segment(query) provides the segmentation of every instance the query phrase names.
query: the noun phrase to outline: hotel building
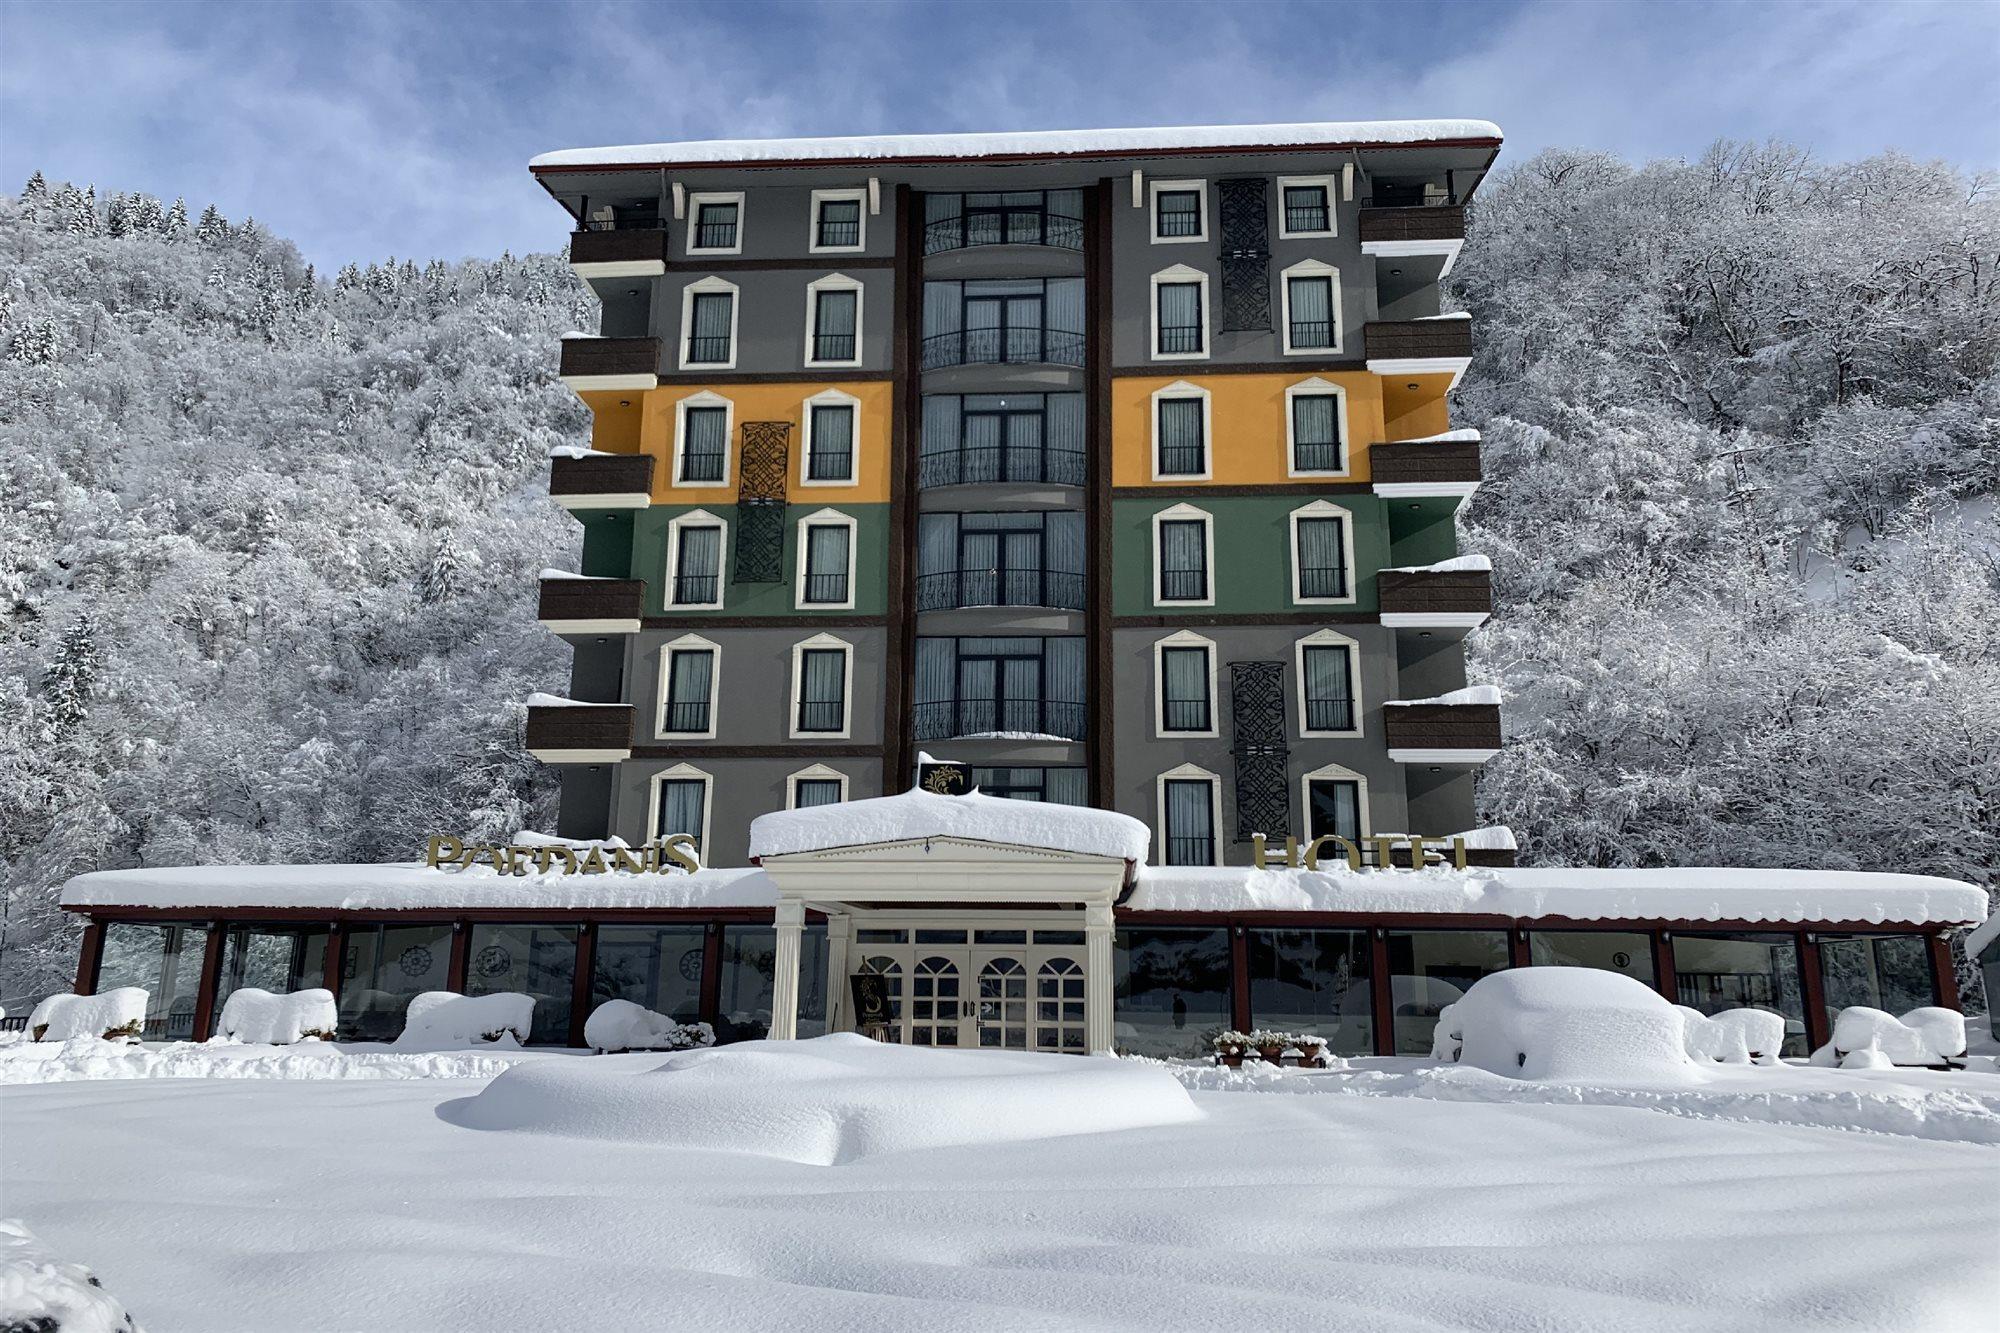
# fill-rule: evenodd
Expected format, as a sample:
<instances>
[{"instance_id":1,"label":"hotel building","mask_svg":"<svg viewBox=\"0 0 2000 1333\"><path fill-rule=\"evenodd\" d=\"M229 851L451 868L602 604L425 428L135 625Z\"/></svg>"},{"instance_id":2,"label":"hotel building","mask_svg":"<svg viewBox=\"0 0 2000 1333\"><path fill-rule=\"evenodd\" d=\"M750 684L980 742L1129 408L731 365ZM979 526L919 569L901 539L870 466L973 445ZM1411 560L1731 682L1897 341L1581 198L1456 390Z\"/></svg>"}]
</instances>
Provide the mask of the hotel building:
<instances>
[{"instance_id":1,"label":"hotel building","mask_svg":"<svg viewBox=\"0 0 2000 1333\"><path fill-rule=\"evenodd\" d=\"M891 975L898 1041L1191 1054L1220 1026L1322 1028L1340 1051L1425 1052L1437 1006L1485 971L1540 961L1617 967L1698 1008L1757 1002L1789 1014L1800 1046L1823 1037L1830 987L1950 1000L1941 926L1972 919L1971 899L1872 876L1879 893L1821 877L1809 893L1693 893L1664 871L1591 900L1559 872L1516 871L1505 830L1475 831L1473 780L1502 742L1497 693L1466 684L1464 640L1492 610L1489 565L1459 550L1455 514L1481 483L1478 434L1452 428L1449 395L1472 359L1478 323L1441 299L1501 135L1485 121L1421 121L647 145L546 154L531 171L571 219L570 263L599 299L599 329L563 340L559 374L591 409L591 435L552 460L550 492L580 526L580 572L544 575L538 617L573 647L571 679L529 702L527 746L561 775L560 838L639 845L682 834L701 849L698 875L554 877L326 867L309 890L282 876L209 871L207 880L83 877L66 901L93 917L79 986L105 983L103 957L147 975L200 942L180 1022L198 1036L267 933L288 981L336 981L353 1035L391 1034L415 990L530 989L542 1040L576 1040L591 1002L618 995L740 1037L850 1026L851 975ZM1359 877L1251 869L1258 847L1327 838L1365 858ZM1459 836L1465 867L1413 873L1392 835ZM984 795L908 799L928 750Z\"/></svg>"}]
</instances>

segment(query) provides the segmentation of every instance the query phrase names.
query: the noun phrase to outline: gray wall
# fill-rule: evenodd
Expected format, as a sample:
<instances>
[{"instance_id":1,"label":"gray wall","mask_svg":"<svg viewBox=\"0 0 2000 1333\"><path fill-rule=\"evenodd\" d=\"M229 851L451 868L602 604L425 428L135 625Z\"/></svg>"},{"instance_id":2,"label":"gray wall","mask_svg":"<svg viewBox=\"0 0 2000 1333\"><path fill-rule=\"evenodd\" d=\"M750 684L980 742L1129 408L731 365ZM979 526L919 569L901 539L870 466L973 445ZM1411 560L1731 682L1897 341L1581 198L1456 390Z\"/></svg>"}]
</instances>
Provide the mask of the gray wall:
<instances>
[{"instance_id":1,"label":"gray wall","mask_svg":"<svg viewBox=\"0 0 2000 1333\"><path fill-rule=\"evenodd\" d=\"M636 707L636 738L640 745L667 745L692 757L704 749L778 745L797 747L802 754L822 745L881 745L886 631L883 627L822 626L802 617L794 627L729 630L695 622L670 630L647 629L627 639L626 700ZM791 674L794 645L823 633L853 644L849 737L840 740L792 739L790 733L792 693ZM719 645L716 710L717 736L712 740L657 736L663 645L692 633Z\"/></svg>"},{"instance_id":2,"label":"gray wall","mask_svg":"<svg viewBox=\"0 0 2000 1333\"><path fill-rule=\"evenodd\" d=\"M887 372L891 364L892 331L895 317L892 273L884 268L841 268L838 256L827 256L825 268L769 270L701 269L699 257L653 281L658 286L652 305L650 332L661 339L661 374L691 378L712 373L699 368L680 369L683 288L706 277L722 277L738 287L737 353L733 369L712 371L715 375L794 372L802 379L835 379L857 372ZM862 283L860 366L805 367L809 283L837 272Z\"/></svg>"},{"instance_id":3,"label":"gray wall","mask_svg":"<svg viewBox=\"0 0 2000 1333\"><path fill-rule=\"evenodd\" d=\"M849 800L882 795L879 758L826 758L801 747L800 754L776 758L688 754L685 758L632 760L618 766L612 797L611 831L635 844L647 836L650 816L649 803L654 775L685 762L711 775L709 841L702 854L703 864L730 868L748 865L749 824L757 815L786 808L788 776L818 763L847 775Z\"/></svg>"}]
</instances>

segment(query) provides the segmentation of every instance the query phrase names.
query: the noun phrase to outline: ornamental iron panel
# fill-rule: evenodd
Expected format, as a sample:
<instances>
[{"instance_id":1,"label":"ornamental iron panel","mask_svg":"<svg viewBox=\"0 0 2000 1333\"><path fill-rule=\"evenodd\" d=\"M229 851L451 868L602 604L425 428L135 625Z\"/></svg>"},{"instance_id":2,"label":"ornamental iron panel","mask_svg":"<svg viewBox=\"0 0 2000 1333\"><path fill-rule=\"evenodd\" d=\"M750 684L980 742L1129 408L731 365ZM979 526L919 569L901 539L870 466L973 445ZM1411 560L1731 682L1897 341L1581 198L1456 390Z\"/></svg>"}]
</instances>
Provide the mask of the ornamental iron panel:
<instances>
[{"instance_id":1,"label":"ornamental iron panel","mask_svg":"<svg viewBox=\"0 0 2000 1333\"><path fill-rule=\"evenodd\" d=\"M737 504L736 545L732 582L741 584L782 582L783 578L783 553L786 506L782 500L744 499Z\"/></svg>"},{"instance_id":2,"label":"ornamental iron panel","mask_svg":"<svg viewBox=\"0 0 2000 1333\"><path fill-rule=\"evenodd\" d=\"M784 501L786 494L788 448L791 422L746 422L742 427L741 464L739 474L739 497L741 501L764 500Z\"/></svg>"},{"instance_id":3,"label":"ornamental iron panel","mask_svg":"<svg viewBox=\"0 0 2000 1333\"><path fill-rule=\"evenodd\" d=\"M1286 736L1282 662L1272 661L1231 662L1233 755L1236 781L1236 840L1243 841L1258 833L1281 839L1290 833L1287 779L1289 752Z\"/></svg>"},{"instance_id":4,"label":"ornamental iron panel","mask_svg":"<svg viewBox=\"0 0 2000 1333\"><path fill-rule=\"evenodd\" d=\"M1261 178L1239 178L1219 181L1221 285L1220 328L1225 331L1257 331L1271 328L1269 261L1269 218L1266 181Z\"/></svg>"}]
</instances>

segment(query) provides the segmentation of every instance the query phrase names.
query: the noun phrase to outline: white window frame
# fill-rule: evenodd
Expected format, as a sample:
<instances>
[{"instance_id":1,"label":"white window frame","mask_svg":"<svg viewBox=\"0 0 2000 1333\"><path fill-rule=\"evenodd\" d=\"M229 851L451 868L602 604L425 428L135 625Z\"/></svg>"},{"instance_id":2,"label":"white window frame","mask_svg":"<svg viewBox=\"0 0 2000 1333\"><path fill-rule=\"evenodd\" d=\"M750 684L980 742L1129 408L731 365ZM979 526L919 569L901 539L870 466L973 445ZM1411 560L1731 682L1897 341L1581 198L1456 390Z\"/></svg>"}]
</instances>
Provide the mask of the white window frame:
<instances>
[{"instance_id":1,"label":"white window frame","mask_svg":"<svg viewBox=\"0 0 2000 1333\"><path fill-rule=\"evenodd\" d=\"M1151 476L1154 481L1207 481L1212 479L1215 453L1212 422L1212 395L1209 389L1186 380L1178 380L1154 392L1150 398L1149 410L1151 415ZM1163 400L1183 400L1200 399L1203 442L1203 468L1197 473L1165 474L1160 471L1161 435L1159 421L1159 408Z\"/></svg>"},{"instance_id":2,"label":"white window frame","mask_svg":"<svg viewBox=\"0 0 2000 1333\"><path fill-rule=\"evenodd\" d=\"M741 254L747 221L744 192L691 193L687 197L684 234L684 254L691 256L714 256L737 255ZM733 203L738 211L734 245L727 247L700 247L695 243L698 236L701 207L705 204L720 204Z\"/></svg>"},{"instance_id":3,"label":"white window frame","mask_svg":"<svg viewBox=\"0 0 2000 1333\"><path fill-rule=\"evenodd\" d=\"M1337 235L1337 215L1340 196L1336 186L1336 177L1329 175L1310 175L1306 176L1282 176L1277 179L1277 208L1280 239L1330 238ZM1326 191L1328 227L1324 230L1292 231L1287 229L1284 193L1287 187L1321 187Z\"/></svg>"},{"instance_id":4,"label":"white window frame","mask_svg":"<svg viewBox=\"0 0 2000 1333\"><path fill-rule=\"evenodd\" d=\"M718 716L719 690L722 662L721 648L717 643L695 634L687 634L661 645L659 651L655 739L715 739ZM676 651L707 651L713 656L707 705L707 728L701 731L670 731L667 726L668 710L672 702L669 693L672 657Z\"/></svg>"},{"instance_id":5,"label":"white window frame","mask_svg":"<svg viewBox=\"0 0 2000 1333\"><path fill-rule=\"evenodd\" d=\"M709 371L727 371L735 368L740 350L739 327L742 304L741 290L737 285L719 276L709 275L683 286L680 323L678 331L677 365L682 370ZM731 296L730 342L729 357L725 362L690 363L687 358L692 335L692 308L696 294L713 294L725 292Z\"/></svg>"},{"instance_id":6,"label":"white window frame","mask_svg":"<svg viewBox=\"0 0 2000 1333\"><path fill-rule=\"evenodd\" d=\"M1344 327L1342 290L1339 269L1319 259L1305 259L1287 267L1280 274L1282 351L1285 356L1318 356L1331 357L1341 354L1344 344ZM1290 283L1295 278L1312 278L1322 277L1330 279L1330 308L1333 344L1327 347L1294 348L1291 339Z\"/></svg>"},{"instance_id":7,"label":"white window frame","mask_svg":"<svg viewBox=\"0 0 2000 1333\"><path fill-rule=\"evenodd\" d=\"M1354 554L1355 523L1352 511L1324 500L1317 500L1293 510L1287 515L1288 547L1287 559L1290 569L1290 590L1293 605L1352 605L1357 599L1359 577ZM1348 595L1338 598L1310 598L1302 596L1298 547L1299 522L1303 518L1338 518L1342 520L1342 556L1348 576Z\"/></svg>"},{"instance_id":8,"label":"white window frame","mask_svg":"<svg viewBox=\"0 0 2000 1333\"><path fill-rule=\"evenodd\" d=\"M1152 518L1152 560L1150 597L1152 606L1160 608L1212 607L1215 603L1217 580L1214 551L1214 520L1211 512L1183 503L1156 512ZM1160 593L1163 564L1162 525L1170 521L1197 521L1204 524L1204 556L1206 568L1206 597L1198 600L1162 600Z\"/></svg>"},{"instance_id":9,"label":"white window frame","mask_svg":"<svg viewBox=\"0 0 2000 1333\"><path fill-rule=\"evenodd\" d=\"M1154 180L1149 182L1150 190L1147 223L1152 244L1204 243L1209 240L1209 190L1207 180ZM1197 193L1199 204L1198 215L1200 226L1198 234L1190 236L1163 237L1159 235L1159 196L1163 193L1191 192Z\"/></svg>"},{"instance_id":10,"label":"white window frame","mask_svg":"<svg viewBox=\"0 0 2000 1333\"><path fill-rule=\"evenodd\" d=\"M1357 784L1357 810L1359 835L1363 840L1372 835L1368 781L1364 775L1337 764L1328 764L1300 775L1300 792L1301 834L1310 837L1311 806L1310 789L1312 781L1347 781Z\"/></svg>"},{"instance_id":11,"label":"white window frame","mask_svg":"<svg viewBox=\"0 0 2000 1333\"><path fill-rule=\"evenodd\" d=\"M1294 649L1295 702L1297 706L1298 733L1301 738L1361 738L1364 734L1364 703L1362 683L1362 654L1358 640L1330 629L1323 629L1296 640ZM1308 727L1307 674L1303 666L1308 648L1343 647L1348 654L1349 674L1355 724L1350 730L1315 730Z\"/></svg>"},{"instance_id":12,"label":"white window frame","mask_svg":"<svg viewBox=\"0 0 2000 1333\"><path fill-rule=\"evenodd\" d=\"M714 806L714 775L686 763L680 763L651 775L648 786L647 842L661 837L659 826L659 810L662 786L669 780L695 779L703 784L702 828L699 834L698 859L701 864L709 865L709 832L712 825Z\"/></svg>"},{"instance_id":13,"label":"white window frame","mask_svg":"<svg viewBox=\"0 0 2000 1333\"><path fill-rule=\"evenodd\" d=\"M1153 648L1153 665L1154 723L1156 739L1215 738L1219 736L1219 716L1217 646L1213 640L1192 631L1183 630L1155 641ZM1164 658L1166 650L1175 648L1199 648L1207 653L1208 728L1200 730L1180 730L1168 728L1165 721Z\"/></svg>"},{"instance_id":14,"label":"white window frame","mask_svg":"<svg viewBox=\"0 0 2000 1333\"><path fill-rule=\"evenodd\" d=\"M735 425L733 400L709 390L702 390L677 400L674 405L675 422L672 476L670 480L670 488L719 489L733 485L733 444ZM722 407L725 412L725 424L722 478L717 481L690 481L682 479L687 436L687 412L690 407L697 408Z\"/></svg>"},{"instance_id":15,"label":"white window frame","mask_svg":"<svg viewBox=\"0 0 2000 1333\"><path fill-rule=\"evenodd\" d=\"M1161 848L1161 864L1166 866L1166 849L1169 845L1170 830L1167 823L1166 786L1169 781L1190 780L1205 780L1209 785L1212 828L1212 866L1223 865L1224 837L1222 818L1221 783L1219 775L1191 763L1185 763L1156 776L1156 826Z\"/></svg>"},{"instance_id":16,"label":"white window frame","mask_svg":"<svg viewBox=\"0 0 2000 1333\"><path fill-rule=\"evenodd\" d=\"M855 608L858 543L858 520L853 516L832 508L823 508L799 519L796 525L795 609L801 611L851 610ZM844 527L847 531L846 599L841 602L807 602L805 596L808 571L808 534L813 527Z\"/></svg>"},{"instance_id":17,"label":"white window frame","mask_svg":"<svg viewBox=\"0 0 2000 1333\"><path fill-rule=\"evenodd\" d=\"M1151 275L1149 291L1149 359L1153 361L1205 361L1210 358L1212 338L1211 329L1212 311L1209 274L1187 265L1176 265ZM1159 329L1158 290L1162 285L1196 283L1200 286L1201 322L1201 350L1189 353L1163 353L1159 351Z\"/></svg>"},{"instance_id":18,"label":"white window frame","mask_svg":"<svg viewBox=\"0 0 2000 1333\"><path fill-rule=\"evenodd\" d=\"M726 599L729 524L725 518L704 509L696 509L670 519L667 528L667 581L662 604L669 614L678 611L723 609ZM691 526L720 528L717 568L717 597L714 602L698 604L676 602L672 600L678 574L679 538L682 529Z\"/></svg>"},{"instance_id":19,"label":"white window frame","mask_svg":"<svg viewBox=\"0 0 2000 1333\"><path fill-rule=\"evenodd\" d=\"M831 273L814 280L806 286L805 337L803 353L805 367L855 367L862 364L865 330L865 288L861 281L841 273ZM818 295L828 291L851 291L855 298L854 356L846 359L824 360L814 358Z\"/></svg>"},{"instance_id":20,"label":"white window frame","mask_svg":"<svg viewBox=\"0 0 2000 1333\"><path fill-rule=\"evenodd\" d=\"M798 809L798 788L801 781L834 781L838 783L840 795L839 799L843 802L849 799L849 778L847 774L824 764L816 764L791 774L786 778L786 809Z\"/></svg>"},{"instance_id":21,"label":"white window frame","mask_svg":"<svg viewBox=\"0 0 2000 1333\"><path fill-rule=\"evenodd\" d=\"M826 389L805 399L802 408L801 434L803 443L799 460L799 485L803 487L852 487L858 484L860 467L862 406L859 398L837 389ZM815 408L842 405L850 410L851 422L850 474L845 480L814 480L809 475Z\"/></svg>"},{"instance_id":22,"label":"white window frame","mask_svg":"<svg viewBox=\"0 0 2000 1333\"><path fill-rule=\"evenodd\" d=\"M852 699L854 680L854 647L852 643L833 635L822 633L794 644L792 655L790 703L788 708L787 729L790 738L796 740L845 740L851 737L853 725ZM809 650L836 649L844 653L842 716L842 728L838 731L801 731L798 726L803 684L803 656Z\"/></svg>"},{"instance_id":23,"label":"white window frame","mask_svg":"<svg viewBox=\"0 0 2000 1333\"><path fill-rule=\"evenodd\" d=\"M868 193L865 188L844 188L840 189L816 189L811 192L811 210L809 216L808 252L816 254L827 253L859 253L865 251L867 241ZM818 243L821 204L833 201L851 201L860 203L858 243L847 246L823 246Z\"/></svg>"},{"instance_id":24,"label":"white window frame","mask_svg":"<svg viewBox=\"0 0 2000 1333\"><path fill-rule=\"evenodd\" d=\"M1348 400L1346 388L1336 383L1317 376L1286 386L1284 413L1285 454L1288 478L1344 478L1351 476L1354 453L1348 425ZM1341 445L1343 467L1336 471L1302 470L1297 467L1294 404L1294 398L1331 396L1336 399L1336 423Z\"/></svg>"}]
</instances>

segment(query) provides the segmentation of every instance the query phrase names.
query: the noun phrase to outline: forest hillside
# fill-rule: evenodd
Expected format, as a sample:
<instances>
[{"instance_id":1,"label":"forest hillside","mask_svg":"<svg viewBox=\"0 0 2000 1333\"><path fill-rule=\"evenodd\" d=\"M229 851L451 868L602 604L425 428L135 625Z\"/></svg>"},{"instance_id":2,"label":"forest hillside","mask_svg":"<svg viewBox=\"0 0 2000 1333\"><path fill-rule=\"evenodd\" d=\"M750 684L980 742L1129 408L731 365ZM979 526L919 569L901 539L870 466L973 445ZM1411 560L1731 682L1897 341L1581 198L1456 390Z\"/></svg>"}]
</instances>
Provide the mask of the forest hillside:
<instances>
[{"instance_id":1,"label":"forest hillside","mask_svg":"<svg viewBox=\"0 0 2000 1333\"><path fill-rule=\"evenodd\" d=\"M1515 827L1529 860L1603 865L1742 864L1902 869L1996 882L2000 834L2000 213L1979 180L1891 156L1832 166L1776 145L1719 147L1699 161L1632 166L1602 155L1550 152L1508 168L1481 190L1452 296L1476 315L1477 361L1459 392L1458 422L1484 429L1488 481L1465 514L1466 549L1494 557L1500 611L1475 641L1475 672L1508 692L1509 745L1481 778L1483 816ZM264 228L141 196L109 195L37 178L0 208L0 684L0 1003L64 985L75 933L53 904L63 878L93 868L194 861L403 860L436 828L493 836L550 824L554 783L521 750L524 696L564 680L567 654L534 621L535 570L573 559L574 527L546 498L547 449L585 437L585 411L554 377L558 335L590 322L588 295L558 256L378 265L319 276Z\"/></svg>"}]
</instances>

